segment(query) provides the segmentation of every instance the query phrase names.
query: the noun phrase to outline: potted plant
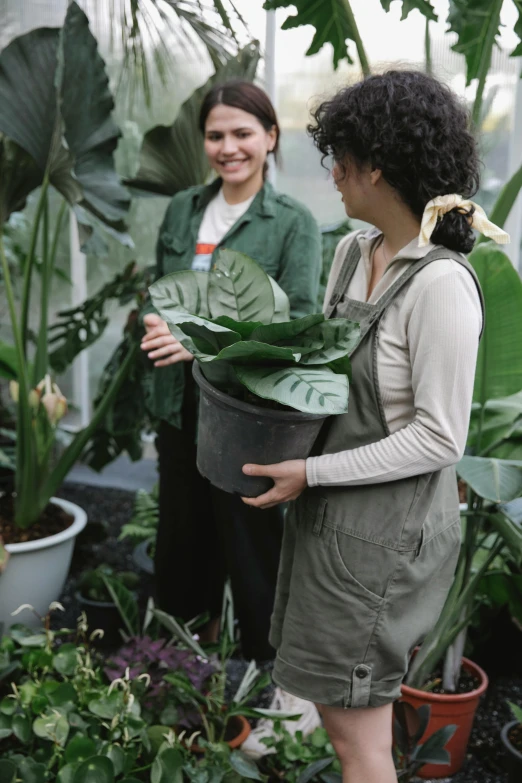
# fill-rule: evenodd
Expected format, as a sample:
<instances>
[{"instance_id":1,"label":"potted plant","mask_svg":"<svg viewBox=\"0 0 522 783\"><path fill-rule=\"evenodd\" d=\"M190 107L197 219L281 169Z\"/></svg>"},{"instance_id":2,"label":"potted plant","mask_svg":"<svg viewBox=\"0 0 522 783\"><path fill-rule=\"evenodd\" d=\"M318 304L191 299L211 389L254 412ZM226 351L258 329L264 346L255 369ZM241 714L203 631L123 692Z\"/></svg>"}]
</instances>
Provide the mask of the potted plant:
<instances>
[{"instance_id":1,"label":"potted plant","mask_svg":"<svg viewBox=\"0 0 522 783\"><path fill-rule=\"evenodd\" d=\"M509 458L516 454L518 433L522 419L522 324L520 318L522 307L522 282L506 255L489 243L481 245L469 256L483 287L487 313L484 338L479 351L472 415L467 452L457 467L458 474L467 486L467 508L462 511L463 540L454 581L439 619L414 656L402 692L402 698L414 706L431 704L431 716L425 738L450 721L459 727L447 745L451 755L451 766L443 772L432 765L425 766L419 774L424 778L456 773L463 762L476 708L488 684L487 675L479 666L463 656L467 628L476 610L481 581L498 558L511 557L518 562L522 553L522 533L521 516L517 509L522 493L522 461Z\"/></svg>"},{"instance_id":2,"label":"potted plant","mask_svg":"<svg viewBox=\"0 0 522 783\"><path fill-rule=\"evenodd\" d=\"M522 778L522 708L509 701L508 703L513 714L514 720L504 726L501 733L501 739L507 754L508 783L518 783Z\"/></svg>"},{"instance_id":3,"label":"potted plant","mask_svg":"<svg viewBox=\"0 0 522 783\"><path fill-rule=\"evenodd\" d=\"M324 315L317 314L290 321L287 297L277 284L250 258L236 251L222 250L210 273L183 271L164 276L149 288L152 302L173 333L195 358L193 373L200 390L199 428L197 461L200 472L219 488L253 497L271 487L271 479L244 476L242 466L248 462L266 464L308 456L323 423L328 416L346 412L348 403L349 352L357 345L359 326L344 319L325 320Z\"/></svg>"},{"instance_id":4,"label":"potted plant","mask_svg":"<svg viewBox=\"0 0 522 783\"><path fill-rule=\"evenodd\" d=\"M114 583L116 582L131 591L137 588L140 578L136 573L129 571L115 572L109 565L101 564L94 569L83 572L79 578L77 590L75 596L81 610L85 613L88 626L91 630L102 630L104 635L96 637L96 645L102 647L117 647L121 642L120 627L122 623L120 613L107 585L111 583L114 593Z\"/></svg>"},{"instance_id":5,"label":"potted plant","mask_svg":"<svg viewBox=\"0 0 522 783\"><path fill-rule=\"evenodd\" d=\"M23 208L28 195L40 186L28 253L24 263L20 300L16 296L0 230L0 260L14 346L0 343L0 369L9 360L16 419L14 491L5 493L0 500L0 533L10 558L0 578L0 622L9 625L12 612L22 601L34 605L42 616L50 602L58 597L66 577L76 536L87 523L83 509L55 497L61 483L79 456L120 388L137 348L132 347L97 408L90 425L76 434L59 457L55 451L58 424L67 404L50 373L48 321L49 299L58 242L68 203L77 217L82 247L87 251L100 246L95 229L102 224L123 242L130 243L123 221L131 200L114 171L113 154L120 134L111 117L113 103L103 62L83 12L75 2L70 3L62 29L41 28L15 39L0 53L0 178L4 184L0 198L0 226L15 211ZM49 192L52 186L64 199L51 227ZM39 314L39 323L32 337L29 315L34 311ZM41 279L38 293L32 281L37 264ZM39 242L41 263L35 255Z\"/></svg>"},{"instance_id":6,"label":"potted plant","mask_svg":"<svg viewBox=\"0 0 522 783\"><path fill-rule=\"evenodd\" d=\"M249 703L271 682L269 673L261 674L254 661L251 661L234 695L230 698L226 698L227 674L227 665L236 649L235 638L233 600L229 583L225 587L219 641L203 649L188 626L181 627L176 620L161 610L154 609L153 613L156 618L185 648L194 651L201 661L208 661L210 656L217 657L216 668L208 680L206 688L201 690L195 686L187 672L181 671L169 672L164 675L164 679L171 687L171 693L176 704L196 711L191 726L192 738L188 745L193 752L198 753L205 748L205 743L226 743L231 748L239 748L251 731L247 718L269 718L277 721L297 719L299 715L285 713L281 711L249 707ZM174 727L179 734L185 727Z\"/></svg>"}]
</instances>

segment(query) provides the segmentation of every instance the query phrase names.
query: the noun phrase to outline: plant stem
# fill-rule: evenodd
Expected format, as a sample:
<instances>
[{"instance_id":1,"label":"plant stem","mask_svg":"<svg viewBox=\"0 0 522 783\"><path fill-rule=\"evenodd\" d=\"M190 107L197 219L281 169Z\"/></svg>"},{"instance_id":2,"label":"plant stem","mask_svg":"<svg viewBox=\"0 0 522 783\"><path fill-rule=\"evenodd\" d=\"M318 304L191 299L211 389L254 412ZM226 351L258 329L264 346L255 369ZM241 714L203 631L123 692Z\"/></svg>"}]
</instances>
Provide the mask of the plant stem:
<instances>
[{"instance_id":1,"label":"plant stem","mask_svg":"<svg viewBox=\"0 0 522 783\"><path fill-rule=\"evenodd\" d=\"M59 460L53 472L42 487L39 500L42 510L49 500L59 488L65 477L80 456L96 428L105 415L109 407L119 390L135 357L138 350L138 344L135 340L130 348L126 357L105 395L96 409L89 424L76 435Z\"/></svg>"},{"instance_id":2,"label":"plant stem","mask_svg":"<svg viewBox=\"0 0 522 783\"><path fill-rule=\"evenodd\" d=\"M371 72L369 63L357 25L349 0L341 0L353 32L353 39L355 43L362 71L365 76L369 76Z\"/></svg>"},{"instance_id":3,"label":"plant stem","mask_svg":"<svg viewBox=\"0 0 522 783\"><path fill-rule=\"evenodd\" d=\"M35 359L33 369L33 386L35 386L44 378L48 368L48 340L47 342L49 295L51 274L49 252L49 205L48 192L46 192L44 201L43 210L42 251L41 285L40 300L40 322Z\"/></svg>"},{"instance_id":4,"label":"plant stem","mask_svg":"<svg viewBox=\"0 0 522 783\"><path fill-rule=\"evenodd\" d=\"M17 322L15 301L9 266L6 258L2 232L0 230L0 257L3 271L5 288L17 358L18 398L16 453L15 485L16 489L15 511L15 517L30 487L32 475L31 471L32 457L31 412L28 399L29 389L29 382L25 360L25 355L21 331Z\"/></svg>"},{"instance_id":5,"label":"plant stem","mask_svg":"<svg viewBox=\"0 0 522 783\"><path fill-rule=\"evenodd\" d=\"M40 323L33 381L35 385L44 377L48 370L49 365L48 358L48 316L49 294L52 283L56 259L58 244L62 222L67 205L63 199L57 217L51 248L49 253L49 205L47 196L43 214L43 254L41 302Z\"/></svg>"},{"instance_id":6,"label":"plant stem","mask_svg":"<svg viewBox=\"0 0 522 783\"><path fill-rule=\"evenodd\" d=\"M485 87L488 73L491 63L493 47L495 43L496 34L499 26L501 8L502 10L503 0L491 0L494 4L494 10L491 16L490 21L485 38L482 45L484 56L480 58L480 62L478 74L478 81L476 94L472 112L472 120L474 127L478 130L480 125L483 97Z\"/></svg>"},{"instance_id":7,"label":"plant stem","mask_svg":"<svg viewBox=\"0 0 522 783\"><path fill-rule=\"evenodd\" d=\"M38 203L35 215L29 250L25 260L22 296L20 328L24 359L26 352L28 325L28 320L30 304L30 294L34 255L38 234L41 216L46 200L46 196L49 184L48 174L46 171L42 184Z\"/></svg>"},{"instance_id":8,"label":"plant stem","mask_svg":"<svg viewBox=\"0 0 522 783\"><path fill-rule=\"evenodd\" d=\"M433 71L432 55L431 50L430 20L426 17L425 28L425 70L428 75L432 75Z\"/></svg>"}]
</instances>

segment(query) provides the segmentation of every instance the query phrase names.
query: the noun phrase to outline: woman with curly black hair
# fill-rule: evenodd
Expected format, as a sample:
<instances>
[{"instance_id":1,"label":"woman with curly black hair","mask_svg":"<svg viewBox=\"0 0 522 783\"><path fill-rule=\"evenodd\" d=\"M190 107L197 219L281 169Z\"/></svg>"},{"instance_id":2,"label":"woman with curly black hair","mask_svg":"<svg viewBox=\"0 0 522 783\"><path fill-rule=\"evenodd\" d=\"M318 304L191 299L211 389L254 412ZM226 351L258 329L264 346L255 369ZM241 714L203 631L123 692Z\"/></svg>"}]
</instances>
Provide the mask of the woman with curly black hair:
<instances>
[{"instance_id":1,"label":"woman with curly black hair","mask_svg":"<svg viewBox=\"0 0 522 783\"><path fill-rule=\"evenodd\" d=\"M278 651L273 678L284 690L317 703L342 766L344 783L390 783L396 779L391 753L391 704L398 697L412 651L439 616L453 577L461 540L455 465L465 449L477 353L483 320L483 302L477 277L464 256L474 244L473 227L503 243L509 237L488 221L480 207L469 200L479 186L479 164L476 143L468 127L468 117L455 95L437 80L416 71L390 71L346 88L319 106L309 130L322 155L334 158L333 177L349 216L369 223L375 228L353 232L338 244L325 299L325 314L360 322L360 339L351 356L352 376L348 414L331 418L313 457L266 466L245 465L246 474L272 476L275 487L261 497L244 501L259 508L294 499L287 516L271 638Z\"/></svg>"}]
</instances>

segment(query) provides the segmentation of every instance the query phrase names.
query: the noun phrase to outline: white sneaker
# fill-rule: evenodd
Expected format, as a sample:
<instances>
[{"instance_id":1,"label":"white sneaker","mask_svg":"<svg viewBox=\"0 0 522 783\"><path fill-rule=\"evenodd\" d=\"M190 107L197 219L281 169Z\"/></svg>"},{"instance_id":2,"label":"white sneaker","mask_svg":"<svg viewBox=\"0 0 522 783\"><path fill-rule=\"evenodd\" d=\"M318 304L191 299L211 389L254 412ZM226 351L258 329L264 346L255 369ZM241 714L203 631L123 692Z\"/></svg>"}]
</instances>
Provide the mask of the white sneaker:
<instances>
[{"instance_id":1,"label":"white sneaker","mask_svg":"<svg viewBox=\"0 0 522 783\"><path fill-rule=\"evenodd\" d=\"M301 716L296 720L287 720L282 723L283 727L293 736L300 730L305 737L321 725L321 719L318 711L314 703L295 696L277 687L269 709L283 712L289 714L297 714ZM274 748L268 748L261 740L267 737L274 736L273 721L267 718L261 718L241 747L243 752L252 758L259 758L265 755L276 752Z\"/></svg>"}]
</instances>

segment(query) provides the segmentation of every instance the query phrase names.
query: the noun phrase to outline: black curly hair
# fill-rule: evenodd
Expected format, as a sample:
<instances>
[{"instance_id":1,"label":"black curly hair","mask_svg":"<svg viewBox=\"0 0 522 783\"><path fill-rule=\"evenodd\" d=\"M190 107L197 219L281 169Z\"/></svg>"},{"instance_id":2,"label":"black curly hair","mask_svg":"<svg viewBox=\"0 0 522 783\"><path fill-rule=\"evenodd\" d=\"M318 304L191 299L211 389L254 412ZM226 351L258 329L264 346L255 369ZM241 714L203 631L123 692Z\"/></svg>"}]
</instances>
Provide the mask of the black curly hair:
<instances>
[{"instance_id":1,"label":"black curly hair","mask_svg":"<svg viewBox=\"0 0 522 783\"><path fill-rule=\"evenodd\" d=\"M379 75L374 75L341 90L332 98L321 103L313 113L315 123L308 125L308 131L324 159L332 155L341 167L348 161L354 161L357 166L369 164L375 169L380 169L384 178L396 191L415 216L420 219L427 203L437 196L455 193L469 199L479 189L480 165L476 141L470 130L468 113L454 93L438 80L421 72L408 70L391 70ZM440 219L432 236L432 242L465 253L469 253L475 242L469 219L472 212L453 209Z\"/></svg>"}]
</instances>

